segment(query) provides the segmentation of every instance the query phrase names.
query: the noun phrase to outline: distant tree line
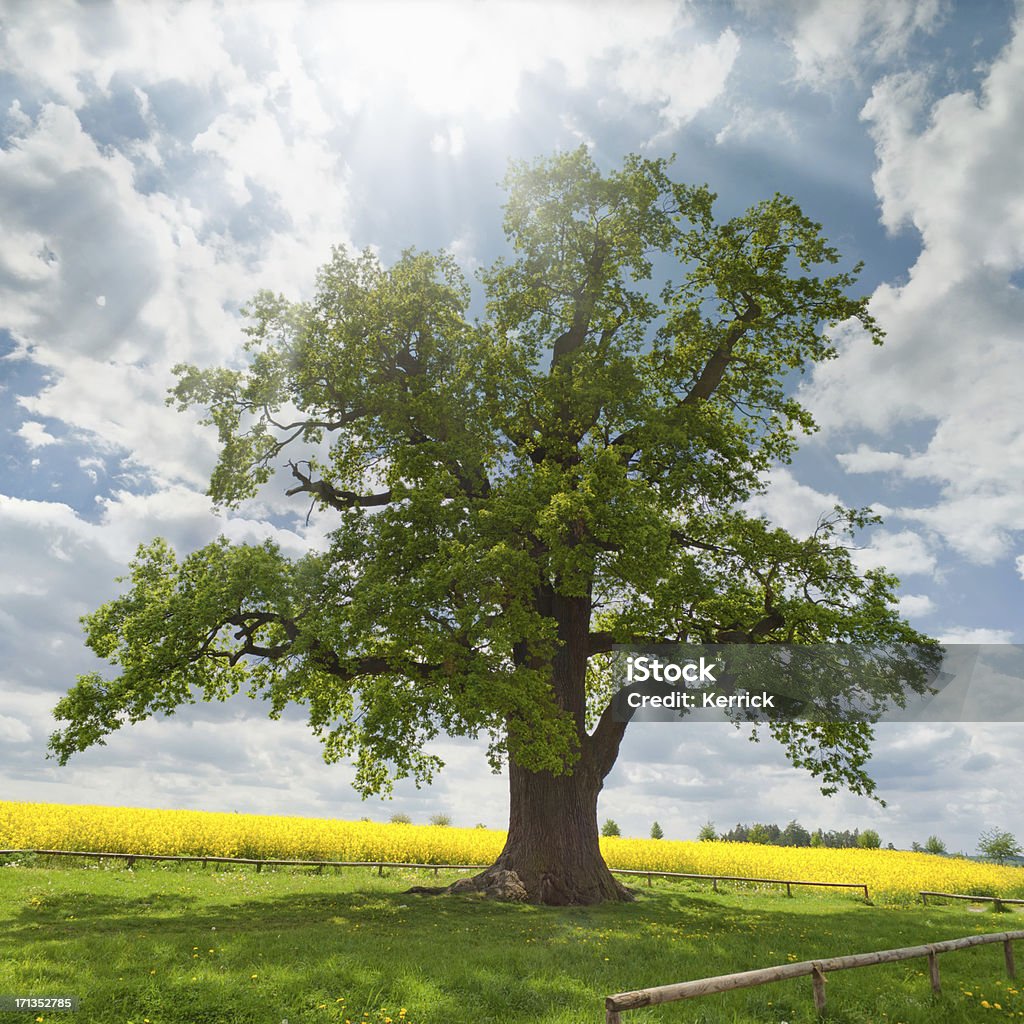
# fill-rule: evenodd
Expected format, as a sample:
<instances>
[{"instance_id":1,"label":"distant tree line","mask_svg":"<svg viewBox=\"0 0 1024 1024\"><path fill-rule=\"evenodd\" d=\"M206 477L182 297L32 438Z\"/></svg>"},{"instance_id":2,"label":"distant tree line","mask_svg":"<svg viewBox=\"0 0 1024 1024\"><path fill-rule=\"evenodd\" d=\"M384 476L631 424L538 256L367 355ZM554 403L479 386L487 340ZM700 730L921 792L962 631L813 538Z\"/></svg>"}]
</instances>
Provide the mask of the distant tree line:
<instances>
[{"instance_id":1,"label":"distant tree line","mask_svg":"<svg viewBox=\"0 0 1024 1024\"><path fill-rule=\"evenodd\" d=\"M708 820L702 827L697 838L701 841L724 841L753 843L776 846L875 849L881 846L879 834L873 829L860 830L824 831L820 828L812 833L793 819L781 830L777 824L756 823L752 825L738 824L727 832L717 832L714 823ZM998 828L991 828L982 833L978 842L978 848L984 858L1000 864L1019 863L1024 849L1012 834ZM923 846L915 841L911 846L912 851L948 856L946 845L937 835L930 835ZM887 849L896 849L890 842Z\"/></svg>"},{"instance_id":2,"label":"distant tree line","mask_svg":"<svg viewBox=\"0 0 1024 1024\"><path fill-rule=\"evenodd\" d=\"M825 831L819 828L812 833L795 820L791 820L783 829L776 824L756 823L752 825L738 824L727 832L717 833L712 822L705 823L700 832L699 839L703 841L728 841L792 847L863 848L877 848L882 844L878 833L871 829L863 830Z\"/></svg>"}]
</instances>

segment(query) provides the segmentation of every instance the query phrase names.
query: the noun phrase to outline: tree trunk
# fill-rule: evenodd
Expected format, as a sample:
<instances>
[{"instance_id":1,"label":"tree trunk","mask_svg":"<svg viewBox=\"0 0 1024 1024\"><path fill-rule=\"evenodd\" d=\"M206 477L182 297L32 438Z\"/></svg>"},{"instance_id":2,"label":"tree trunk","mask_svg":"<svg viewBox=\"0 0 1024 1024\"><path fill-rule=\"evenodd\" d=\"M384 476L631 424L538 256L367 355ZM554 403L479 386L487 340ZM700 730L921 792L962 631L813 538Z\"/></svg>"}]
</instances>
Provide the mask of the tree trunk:
<instances>
[{"instance_id":1,"label":"tree trunk","mask_svg":"<svg viewBox=\"0 0 1024 1024\"><path fill-rule=\"evenodd\" d=\"M579 743L579 756L568 775L528 771L509 757L510 807L508 839L496 862L479 876L460 880L446 890L418 891L477 892L496 898L554 905L592 904L633 899L632 893L612 876L600 852L596 805L604 779L614 764L626 724L614 721L610 703L591 736L585 730L586 705L585 682L589 645L590 597L564 597L543 588L538 595L538 609L557 620L561 644L552 665L552 686L559 708L573 716Z\"/></svg>"},{"instance_id":2,"label":"tree trunk","mask_svg":"<svg viewBox=\"0 0 1024 1024\"><path fill-rule=\"evenodd\" d=\"M509 765L510 789L510 817L507 843L492 867L471 879L464 879L449 888L451 892L479 892L498 898L554 905L591 904L632 899L630 891L615 880L604 861L598 844L597 801L602 779L582 764L572 776L529 772L513 763Z\"/></svg>"}]
</instances>

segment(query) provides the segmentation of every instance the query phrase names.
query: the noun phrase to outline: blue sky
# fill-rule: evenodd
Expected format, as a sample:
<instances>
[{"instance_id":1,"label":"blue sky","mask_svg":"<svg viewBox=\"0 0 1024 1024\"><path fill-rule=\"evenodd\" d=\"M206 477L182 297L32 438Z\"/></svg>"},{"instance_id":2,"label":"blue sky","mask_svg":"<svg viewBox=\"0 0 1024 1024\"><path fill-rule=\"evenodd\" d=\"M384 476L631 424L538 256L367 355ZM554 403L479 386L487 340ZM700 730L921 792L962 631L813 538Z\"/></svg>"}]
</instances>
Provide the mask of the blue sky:
<instances>
[{"instance_id":1,"label":"blue sky","mask_svg":"<svg viewBox=\"0 0 1024 1024\"><path fill-rule=\"evenodd\" d=\"M77 618L113 595L135 546L160 534L185 552L222 533L239 542L271 537L295 554L321 542L330 521L306 518L274 482L235 514L216 516L203 492L217 452L210 431L163 404L174 363L235 363L243 339L238 309L260 287L306 298L332 244L375 248L386 262L408 246L451 249L469 275L503 252L499 185L510 159L532 159L585 143L606 170L628 153L675 157L674 176L714 187L724 216L780 191L794 196L849 261L865 261L861 284L889 338L879 350L850 326L839 329L840 355L797 385L821 426L789 467L778 467L754 509L799 534L836 503L877 506L886 523L862 536L861 565L884 565L902 577L901 610L920 629L948 642L1024 643L1024 332L1024 8L1010 0L788 0L572 2L69 3L10 4L0 22L0 798L361 817L448 812L458 824L505 824L505 781L487 773L481 747L465 740L438 744L449 767L430 790L399 786L393 803L357 799L347 765L325 766L298 710L272 723L246 698L125 729L62 769L43 757L54 703L79 673L101 668L83 644ZM874 828L899 847L938 833L951 849L973 850L979 831L997 825L1024 835L1022 813L1007 797L1024 773L1024 723L879 726L873 769L888 808L848 795L827 799L767 741L756 745L728 727L634 726L600 804L628 833L645 835L656 818L671 837L694 837L701 824L799 819L806 827Z\"/></svg>"}]
</instances>

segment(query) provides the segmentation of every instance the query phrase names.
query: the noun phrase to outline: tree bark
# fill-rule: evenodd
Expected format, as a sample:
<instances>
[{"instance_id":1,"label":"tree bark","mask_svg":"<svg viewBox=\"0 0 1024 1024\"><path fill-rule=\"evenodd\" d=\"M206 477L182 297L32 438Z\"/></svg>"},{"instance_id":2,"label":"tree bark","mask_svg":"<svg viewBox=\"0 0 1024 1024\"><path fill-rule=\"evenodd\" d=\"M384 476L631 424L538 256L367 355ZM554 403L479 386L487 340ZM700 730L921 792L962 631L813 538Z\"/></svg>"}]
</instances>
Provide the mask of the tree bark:
<instances>
[{"instance_id":1,"label":"tree bark","mask_svg":"<svg viewBox=\"0 0 1024 1024\"><path fill-rule=\"evenodd\" d=\"M496 898L552 905L584 905L632 899L632 893L612 876L600 852L597 819L597 801L602 781L588 766L579 766L572 776L530 772L514 764L509 764L510 794L510 816L507 842L493 866L471 879L464 879L449 888L450 892L479 892Z\"/></svg>"}]
</instances>

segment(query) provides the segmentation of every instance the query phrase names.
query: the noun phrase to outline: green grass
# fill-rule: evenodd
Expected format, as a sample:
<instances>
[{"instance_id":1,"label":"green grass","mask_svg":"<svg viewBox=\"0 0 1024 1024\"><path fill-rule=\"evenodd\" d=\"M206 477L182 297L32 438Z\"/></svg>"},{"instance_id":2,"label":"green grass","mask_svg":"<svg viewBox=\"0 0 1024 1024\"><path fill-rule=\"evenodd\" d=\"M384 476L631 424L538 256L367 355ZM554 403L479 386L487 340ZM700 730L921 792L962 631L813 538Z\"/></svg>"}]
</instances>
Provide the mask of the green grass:
<instances>
[{"instance_id":1,"label":"green grass","mask_svg":"<svg viewBox=\"0 0 1024 1024\"><path fill-rule=\"evenodd\" d=\"M496 1022L602 1023L604 997L611 993L806 959L902 946L1024 926L1024 915L948 907L873 907L852 895L732 888L717 895L699 884L657 882L630 905L560 909L403 894L409 884L432 884L433 875L352 870L321 875L299 870L264 871L152 865L93 867L53 866L36 860L0 869L0 994L79 994L83 1007L77 1014L43 1014L43 1020L76 1024L282 1024L384 1023L449 1024ZM941 956L943 995L932 997L923 959L829 975L829 1020L846 1024L926 1024L1024 1018L1024 978L1018 994L1005 975L1001 944ZM808 978L623 1014L624 1024L816 1021ZM0 1014L2 1020L35 1021L36 1014ZM1024 974L1024 942L1016 950Z\"/></svg>"}]
</instances>

